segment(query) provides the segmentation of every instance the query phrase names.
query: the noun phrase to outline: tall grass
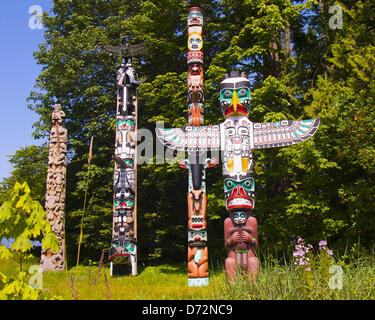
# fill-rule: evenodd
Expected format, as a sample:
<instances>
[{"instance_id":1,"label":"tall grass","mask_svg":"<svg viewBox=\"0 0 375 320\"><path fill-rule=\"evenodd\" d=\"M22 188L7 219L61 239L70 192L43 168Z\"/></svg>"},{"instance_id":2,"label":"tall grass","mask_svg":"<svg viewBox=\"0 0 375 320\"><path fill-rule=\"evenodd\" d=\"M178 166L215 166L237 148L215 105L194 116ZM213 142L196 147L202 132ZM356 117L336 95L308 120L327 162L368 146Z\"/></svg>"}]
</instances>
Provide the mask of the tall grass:
<instances>
[{"instance_id":1,"label":"tall grass","mask_svg":"<svg viewBox=\"0 0 375 320\"><path fill-rule=\"evenodd\" d=\"M187 287L187 268L185 264L176 266L165 265L145 267L137 277L109 277L109 268L102 266L83 266L75 267L66 272L44 272L43 277L43 286L46 295L60 296L67 300L77 299L88 300L162 300L218 300L312 300L350 300L375 299L375 263L374 256L359 256L344 262L338 259L335 263L341 266L344 272L342 289L330 289L328 282L330 274L322 274L321 270L312 268L308 280L295 270L295 265L284 258L276 259L269 255L261 257L259 273L255 282L249 281L246 275L239 273L234 284L229 284L226 280L225 271L223 266L219 264L211 271L210 284L206 287ZM0 271L10 277L16 277L16 266L9 263L0 263Z\"/></svg>"},{"instance_id":2,"label":"tall grass","mask_svg":"<svg viewBox=\"0 0 375 320\"><path fill-rule=\"evenodd\" d=\"M267 255L261 262L256 282L249 281L247 276L240 272L237 275L236 280L233 284L229 284L224 278L215 285L217 299L254 300L365 300L375 300L375 263L374 254L366 256L359 256L347 263L340 259L336 259L335 265L339 265L343 271L343 283L342 289L330 289L329 280L333 275L328 273L329 267L323 268L316 265L310 271L303 274L297 271L295 265L284 258L279 260Z\"/></svg>"}]
</instances>

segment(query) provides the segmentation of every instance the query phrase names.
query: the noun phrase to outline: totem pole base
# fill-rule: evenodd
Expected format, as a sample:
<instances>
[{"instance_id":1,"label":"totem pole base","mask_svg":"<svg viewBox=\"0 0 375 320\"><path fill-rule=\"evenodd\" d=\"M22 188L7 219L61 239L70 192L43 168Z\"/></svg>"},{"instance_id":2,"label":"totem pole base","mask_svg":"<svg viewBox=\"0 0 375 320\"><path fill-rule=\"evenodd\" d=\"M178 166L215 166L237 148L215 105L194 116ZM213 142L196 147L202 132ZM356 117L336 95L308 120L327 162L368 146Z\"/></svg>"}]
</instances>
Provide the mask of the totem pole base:
<instances>
[{"instance_id":1,"label":"totem pole base","mask_svg":"<svg viewBox=\"0 0 375 320\"><path fill-rule=\"evenodd\" d=\"M188 286L191 287L197 287L208 286L209 284L209 277L204 277L206 278L189 278L188 281Z\"/></svg>"},{"instance_id":2,"label":"totem pole base","mask_svg":"<svg viewBox=\"0 0 375 320\"><path fill-rule=\"evenodd\" d=\"M131 265L130 263L124 264L116 264L113 262L111 262L110 265L110 276L115 277L127 276L131 275L132 271Z\"/></svg>"},{"instance_id":3,"label":"totem pole base","mask_svg":"<svg viewBox=\"0 0 375 320\"><path fill-rule=\"evenodd\" d=\"M40 265L40 272L49 271L65 271L65 265L64 261L59 261L58 265L56 262L56 257L49 257L42 254L41 256Z\"/></svg>"}]
</instances>

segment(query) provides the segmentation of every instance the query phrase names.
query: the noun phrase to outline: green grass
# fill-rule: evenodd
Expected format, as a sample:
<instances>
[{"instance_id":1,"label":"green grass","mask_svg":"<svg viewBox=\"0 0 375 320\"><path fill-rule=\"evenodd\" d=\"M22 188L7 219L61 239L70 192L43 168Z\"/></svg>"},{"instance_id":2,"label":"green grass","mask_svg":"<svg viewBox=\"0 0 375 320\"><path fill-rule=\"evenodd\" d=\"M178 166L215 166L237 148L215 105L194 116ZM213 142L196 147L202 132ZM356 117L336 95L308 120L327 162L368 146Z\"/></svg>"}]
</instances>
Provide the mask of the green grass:
<instances>
[{"instance_id":1,"label":"green grass","mask_svg":"<svg viewBox=\"0 0 375 320\"><path fill-rule=\"evenodd\" d=\"M93 267L81 266L77 269L73 268L65 272L44 272L43 277L43 290L46 296L59 296L66 300L76 299L89 300L185 300L211 300L220 299L229 300L233 299L240 300L244 299L249 300L338 300L375 299L375 263L373 257L363 257L346 264L339 262L344 270L343 279L343 289L329 289L328 280L331 275L322 273L317 268L304 276L297 272L292 264L270 258L264 259L261 263L258 276L255 282L248 281L246 276L239 274L234 284L227 284L224 269L219 267L215 270L211 270L210 283L208 287L188 287L186 265L173 266L167 265L145 267L137 277L110 277L108 267L98 273L98 266ZM0 271L10 278L15 278L18 273L17 265L10 262L0 262ZM28 271L28 265L25 265L24 271ZM77 272L77 279L74 278Z\"/></svg>"}]
</instances>

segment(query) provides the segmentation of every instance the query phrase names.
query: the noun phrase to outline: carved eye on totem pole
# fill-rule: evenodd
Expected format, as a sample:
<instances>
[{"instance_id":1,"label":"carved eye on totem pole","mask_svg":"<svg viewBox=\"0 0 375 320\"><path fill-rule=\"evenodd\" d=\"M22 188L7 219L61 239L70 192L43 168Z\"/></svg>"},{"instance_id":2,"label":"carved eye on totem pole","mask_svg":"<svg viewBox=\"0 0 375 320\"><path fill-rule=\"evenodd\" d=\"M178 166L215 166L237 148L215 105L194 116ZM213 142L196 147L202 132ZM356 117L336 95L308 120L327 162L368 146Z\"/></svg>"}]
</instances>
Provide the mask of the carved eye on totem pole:
<instances>
[{"instance_id":1,"label":"carved eye on totem pole","mask_svg":"<svg viewBox=\"0 0 375 320\"><path fill-rule=\"evenodd\" d=\"M225 118L233 116L244 116L248 117L250 110L250 83L248 79L244 77L231 77L233 78L228 78L222 81L220 85L220 104Z\"/></svg>"},{"instance_id":2,"label":"carved eye on totem pole","mask_svg":"<svg viewBox=\"0 0 375 320\"><path fill-rule=\"evenodd\" d=\"M228 211L235 210L246 210L253 209L254 205L254 179L249 175L247 176L237 175L233 177L228 176L224 177L224 192L226 200L226 207Z\"/></svg>"}]
</instances>

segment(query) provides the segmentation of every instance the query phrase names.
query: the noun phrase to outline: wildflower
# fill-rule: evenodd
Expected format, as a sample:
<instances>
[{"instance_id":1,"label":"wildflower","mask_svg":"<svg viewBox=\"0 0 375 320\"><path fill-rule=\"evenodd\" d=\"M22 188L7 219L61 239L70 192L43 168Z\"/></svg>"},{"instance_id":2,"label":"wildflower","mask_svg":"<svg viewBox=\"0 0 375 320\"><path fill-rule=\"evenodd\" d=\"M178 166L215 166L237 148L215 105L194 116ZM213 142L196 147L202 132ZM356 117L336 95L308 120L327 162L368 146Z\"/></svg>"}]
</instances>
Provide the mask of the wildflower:
<instances>
[{"instance_id":1,"label":"wildflower","mask_svg":"<svg viewBox=\"0 0 375 320\"><path fill-rule=\"evenodd\" d=\"M319 242L319 246L326 246L327 244L327 242L322 240L322 241Z\"/></svg>"},{"instance_id":2,"label":"wildflower","mask_svg":"<svg viewBox=\"0 0 375 320\"><path fill-rule=\"evenodd\" d=\"M309 266L310 262L310 258L309 258L312 253L313 246L311 244L305 245L304 240L303 238L298 238L297 243L295 246L295 250L293 253L293 257L295 257L294 265L296 265L296 270L301 269L302 269L306 271L310 271L311 267Z\"/></svg>"}]
</instances>

